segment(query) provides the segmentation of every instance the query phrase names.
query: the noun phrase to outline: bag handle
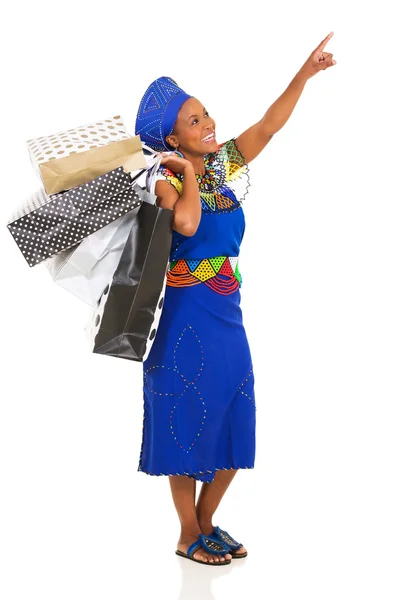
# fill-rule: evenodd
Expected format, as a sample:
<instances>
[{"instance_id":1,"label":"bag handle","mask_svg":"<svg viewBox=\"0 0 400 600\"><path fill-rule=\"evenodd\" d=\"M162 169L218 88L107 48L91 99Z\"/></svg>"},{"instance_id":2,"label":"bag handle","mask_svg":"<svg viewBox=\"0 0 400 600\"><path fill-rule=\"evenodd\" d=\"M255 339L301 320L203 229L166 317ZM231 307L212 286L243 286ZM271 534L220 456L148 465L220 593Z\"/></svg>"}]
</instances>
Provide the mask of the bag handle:
<instances>
[{"instance_id":1,"label":"bag handle","mask_svg":"<svg viewBox=\"0 0 400 600\"><path fill-rule=\"evenodd\" d=\"M162 157L161 153L156 151L142 142L142 149L145 150L149 153L146 157L147 166L143 169L142 169L132 177L132 182L136 181L142 174L147 173L146 178L146 191L147 191L154 194L155 184L155 176L160 164ZM153 191L150 192L150 187Z\"/></svg>"},{"instance_id":2,"label":"bag handle","mask_svg":"<svg viewBox=\"0 0 400 600\"><path fill-rule=\"evenodd\" d=\"M146 190L150 193L154 195L155 195L156 174L160 166L161 161L163 157L160 153L156 158L156 159L152 167L148 170L146 178Z\"/></svg>"},{"instance_id":3,"label":"bag handle","mask_svg":"<svg viewBox=\"0 0 400 600\"><path fill-rule=\"evenodd\" d=\"M142 148L150 153L146 158L150 164L147 168L143 169L137 174L133 177L133 181L140 177L143 173L147 172L146 179L146 191L154 195L155 193L156 175L161 163L161 161L163 158L162 153L156 151L142 142ZM166 154L174 154L174 151L168 152L167 150Z\"/></svg>"}]
</instances>

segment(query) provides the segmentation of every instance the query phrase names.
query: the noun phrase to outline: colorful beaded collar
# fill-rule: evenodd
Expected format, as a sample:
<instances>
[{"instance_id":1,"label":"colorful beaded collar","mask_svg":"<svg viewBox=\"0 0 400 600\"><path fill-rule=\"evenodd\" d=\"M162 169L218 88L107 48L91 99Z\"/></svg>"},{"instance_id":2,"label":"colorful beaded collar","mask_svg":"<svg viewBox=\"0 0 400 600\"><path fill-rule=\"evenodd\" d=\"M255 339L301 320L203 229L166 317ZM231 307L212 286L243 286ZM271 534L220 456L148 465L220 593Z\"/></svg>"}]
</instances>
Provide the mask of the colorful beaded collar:
<instances>
[{"instance_id":1,"label":"colorful beaded collar","mask_svg":"<svg viewBox=\"0 0 400 600\"><path fill-rule=\"evenodd\" d=\"M203 212L214 214L231 212L240 207L248 191L250 184L249 180L248 167L236 144L235 137L221 145L216 152L205 155L204 163L206 171L204 175L195 174L198 183ZM183 175L175 174L165 167L161 167L164 176L177 190L181 195L183 186Z\"/></svg>"}]
</instances>

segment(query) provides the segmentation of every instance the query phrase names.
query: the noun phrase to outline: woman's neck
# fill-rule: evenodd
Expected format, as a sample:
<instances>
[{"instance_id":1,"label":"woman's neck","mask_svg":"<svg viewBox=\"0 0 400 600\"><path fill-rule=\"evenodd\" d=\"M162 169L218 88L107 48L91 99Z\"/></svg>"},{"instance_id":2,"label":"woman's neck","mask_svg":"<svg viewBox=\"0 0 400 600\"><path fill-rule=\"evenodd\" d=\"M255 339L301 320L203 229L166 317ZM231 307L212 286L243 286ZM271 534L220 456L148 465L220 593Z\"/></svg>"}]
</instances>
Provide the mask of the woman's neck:
<instances>
[{"instance_id":1,"label":"woman's neck","mask_svg":"<svg viewBox=\"0 0 400 600\"><path fill-rule=\"evenodd\" d=\"M183 153L182 151L182 155L183 154L185 159L190 161L192 164L194 168L195 174L197 174L201 176L205 175L206 172L204 160L204 155L192 155L191 153L187 152Z\"/></svg>"}]
</instances>

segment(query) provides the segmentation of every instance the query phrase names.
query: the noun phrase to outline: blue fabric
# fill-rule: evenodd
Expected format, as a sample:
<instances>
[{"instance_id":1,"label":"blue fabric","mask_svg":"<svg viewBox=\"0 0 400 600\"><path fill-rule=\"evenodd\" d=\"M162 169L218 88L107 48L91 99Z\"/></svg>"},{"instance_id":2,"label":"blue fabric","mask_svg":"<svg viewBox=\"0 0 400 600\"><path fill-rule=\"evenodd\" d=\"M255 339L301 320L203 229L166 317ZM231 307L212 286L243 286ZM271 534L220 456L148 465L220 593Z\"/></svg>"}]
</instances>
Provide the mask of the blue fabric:
<instances>
[{"instance_id":1,"label":"blue fabric","mask_svg":"<svg viewBox=\"0 0 400 600\"><path fill-rule=\"evenodd\" d=\"M173 230L170 260L173 261L187 257L198 259L220 256L238 257L245 229L245 219L243 210L240 208L232 212L221 213L217 216L202 211L201 221L195 235L187 237Z\"/></svg>"},{"instance_id":2,"label":"blue fabric","mask_svg":"<svg viewBox=\"0 0 400 600\"><path fill-rule=\"evenodd\" d=\"M139 469L153 475L166 475L185 474L201 481L213 481L217 469L253 468L255 449L255 417L254 380L250 350L243 325L239 290L227 296L220 295L203 284L181 288L166 287L164 306L156 337L148 358L143 364L144 418L143 438Z\"/></svg>"},{"instance_id":3,"label":"blue fabric","mask_svg":"<svg viewBox=\"0 0 400 600\"><path fill-rule=\"evenodd\" d=\"M215 526L212 531L209 537L216 540L216 541L225 545L229 548L227 549L235 551L244 546L232 538L229 533L225 531L220 529L219 526ZM232 541L232 543L227 542L221 534L226 534Z\"/></svg>"},{"instance_id":4,"label":"blue fabric","mask_svg":"<svg viewBox=\"0 0 400 600\"><path fill-rule=\"evenodd\" d=\"M227 554L229 550L227 546L223 543L217 540L211 540L220 544L224 548L221 550L216 550L208 547L205 539L211 539L210 536L206 536L200 533L196 541L190 545L187 551L187 556L192 558L194 553L197 549L202 548L211 554L218 555L222 555Z\"/></svg>"},{"instance_id":5,"label":"blue fabric","mask_svg":"<svg viewBox=\"0 0 400 600\"><path fill-rule=\"evenodd\" d=\"M135 131L136 135L140 135L141 141L145 143L153 149L157 151L172 150L166 141L166 137L171 134L177 118L180 109L184 102L192 96L183 91L170 77L160 77L151 83L144 94L140 103L135 126Z\"/></svg>"},{"instance_id":6,"label":"blue fabric","mask_svg":"<svg viewBox=\"0 0 400 600\"><path fill-rule=\"evenodd\" d=\"M236 171L247 166L243 157L238 150L234 137L218 147L218 151L205 155L206 175L202 177L198 176L202 214L200 223L195 235L187 237L173 230L170 260L174 261L184 258L200 259L218 256L238 257L245 230L245 219L240 200L235 194L233 187L245 194L248 186L247 173L232 175L232 165L231 161L235 160ZM183 174L175 175L164 166L160 166L158 173L158 178L165 179L180 192L183 184ZM215 193L221 199L219 204L227 204L225 208L217 207L211 199ZM226 182L228 171L230 174Z\"/></svg>"},{"instance_id":7,"label":"blue fabric","mask_svg":"<svg viewBox=\"0 0 400 600\"><path fill-rule=\"evenodd\" d=\"M155 340L147 359L143 364L143 381L144 415L142 444L138 470L153 475L184 475L201 481L212 482L218 470L249 468L254 467L256 412L252 359L240 306L241 290L237 289L228 295L219 294L203 282L193 286L181 287L166 286L163 309ZM235 197L234 209L209 212L203 207L200 225L194 236L187 237L174 232L170 260L181 258L194 261L219 256L238 256L245 228L245 219L240 199ZM225 160L226 173L232 172ZM178 189L179 181L174 179Z\"/></svg>"}]
</instances>

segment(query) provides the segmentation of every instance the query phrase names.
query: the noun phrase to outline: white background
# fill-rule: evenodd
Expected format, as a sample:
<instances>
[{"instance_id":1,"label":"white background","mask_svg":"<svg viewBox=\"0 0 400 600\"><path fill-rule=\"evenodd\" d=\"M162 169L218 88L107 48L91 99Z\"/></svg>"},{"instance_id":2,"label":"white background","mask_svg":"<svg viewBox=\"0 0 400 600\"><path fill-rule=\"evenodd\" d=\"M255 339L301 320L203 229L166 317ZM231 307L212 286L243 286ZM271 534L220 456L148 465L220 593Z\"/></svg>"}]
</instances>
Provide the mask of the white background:
<instances>
[{"instance_id":1,"label":"white background","mask_svg":"<svg viewBox=\"0 0 400 600\"><path fill-rule=\"evenodd\" d=\"M398 27L389 2L284 2L110 3L71 1L15 3L3 13L2 62L1 223L2 289L2 384L0 424L1 599L67 600L154 598L183 600L262 597L274 600L399 599L399 558L399 338L400 334L398 137ZM203 102L217 123L217 140L221 143L256 122L283 91L316 46L331 31L336 32L325 50L333 52L337 65L311 78L289 121L251 165L252 188L245 205L247 227L241 253L242 309L254 360L257 401L257 450L255 470L238 472L213 521L247 546L249 558L215 569L193 563L174 555L180 529L166 477L153 477L137 472L142 428L141 364L91 354L83 331L91 309L52 282L44 265L29 269L6 227L9 214L40 185L27 158L26 140L121 114L131 134L142 94L151 81L165 74Z\"/></svg>"}]
</instances>

